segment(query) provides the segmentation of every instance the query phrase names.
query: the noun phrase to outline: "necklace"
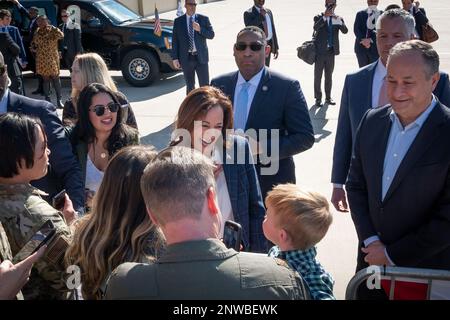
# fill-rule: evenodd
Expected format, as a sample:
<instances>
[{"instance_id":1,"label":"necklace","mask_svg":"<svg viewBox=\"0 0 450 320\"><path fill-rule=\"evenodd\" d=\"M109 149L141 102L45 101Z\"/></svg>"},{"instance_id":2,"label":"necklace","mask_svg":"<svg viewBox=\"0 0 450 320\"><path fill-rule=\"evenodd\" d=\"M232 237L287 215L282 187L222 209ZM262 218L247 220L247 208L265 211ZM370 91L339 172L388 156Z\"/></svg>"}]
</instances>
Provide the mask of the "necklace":
<instances>
[{"instance_id":1,"label":"necklace","mask_svg":"<svg viewBox=\"0 0 450 320\"><path fill-rule=\"evenodd\" d=\"M100 158L103 159L105 159L107 157L107 153L105 152L101 152L100 154ZM91 145L93 146L94 160L95 158L96 152L95 148L95 144Z\"/></svg>"}]
</instances>

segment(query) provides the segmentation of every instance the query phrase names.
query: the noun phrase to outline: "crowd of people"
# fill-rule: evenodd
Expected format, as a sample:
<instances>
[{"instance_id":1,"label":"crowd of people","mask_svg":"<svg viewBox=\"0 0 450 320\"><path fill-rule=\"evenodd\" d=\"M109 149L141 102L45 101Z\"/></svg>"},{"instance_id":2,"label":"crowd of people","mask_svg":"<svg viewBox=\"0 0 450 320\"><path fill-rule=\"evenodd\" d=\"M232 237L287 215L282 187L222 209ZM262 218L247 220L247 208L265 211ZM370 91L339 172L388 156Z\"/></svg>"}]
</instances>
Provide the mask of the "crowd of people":
<instances>
[{"instance_id":1,"label":"crowd of people","mask_svg":"<svg viewBox=\"0 0 450 320\"><path fill-rule=\"evenodd\" d=\"M207 39L215 38L209 17L196 13L197 0L185 0L186 13L174 21L172 54L174 66L183 69L188 94L179 107L170 144L159 152L150 146L139 145L139 130L131 105L112 80L105 62L97 53L82 53L80 27L72 24L65 9L60 12L63 23L59 29L50 25L46 16L38 16L34 7L26 11L17 0L12 1L30 16L30 57L11 23L11 13L0 10L0 207L0 299L256 299L333 300L334 279L318 261L316 245L325 237L333 219L328 200L317 192L300 189L296 184L294 156L313 147L314 133L306 101L298 81L270 69L270 57L277 59L279 50L273 12L264 6L265 0L254 0L254 5L243 14L244 24L233 47L237 70L209 80ZM378 10L378 0L367 0L367 9L357 12L354 26L356 54L360 69L346 76L340 107L333 157L331 204L339 211L350 211L359 238L357 271L374 264L450 270L450 150L445 147L450 130L450 85L448 75L439 70L439 55L430 44L420 40L427 15L417 2L402 0L402 6ZM335 14L337 0L324 0L325 11L314 17L313 29L316 48L314 91L316 106L322 106L321 77L325 71L325 104L336 105L331 95L335 56L339 54L339 32L349 32L343 18ZM43 101L24 96L21 68L31 61L42 82ZM53 226L52 238L18 262L17 255L49 220ZM224 244L226 220L239 223L242 233L238 251ZM72 96L63 104L61 100L60 57L71 71ZM362 299L387 299L386 290L360 287L357 296ZM49 101L50 83L57 96L55 105ZM61 121L56 108L64 108ZM195 73L201 86L195 89ZM62 206L55 204L62 193ZM442 297L450 297L448 287Z\"/></svg>"}]
</instances>

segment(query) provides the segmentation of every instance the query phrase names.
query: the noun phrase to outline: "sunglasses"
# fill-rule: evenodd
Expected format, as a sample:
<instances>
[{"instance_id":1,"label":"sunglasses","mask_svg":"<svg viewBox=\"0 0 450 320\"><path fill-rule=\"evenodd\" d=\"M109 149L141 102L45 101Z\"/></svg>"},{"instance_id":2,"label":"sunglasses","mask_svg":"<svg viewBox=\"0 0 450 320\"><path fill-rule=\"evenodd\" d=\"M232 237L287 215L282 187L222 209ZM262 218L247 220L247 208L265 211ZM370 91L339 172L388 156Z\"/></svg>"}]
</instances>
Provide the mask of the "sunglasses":
<instances>
[{"instance_id":1,"label":"sunglasses","mask_svg":"<svg viewBox=\"0 0 450 320\"><path fill-rule=\"evenodd\" d=\"M67 15L63 15L60 17L65 18L70 17Z\"/></svg>"},{"instance_id":2,"label":"sunglasses","mask_svg":"<svg viewBox=\"0 0 450 320\"><path fill-rule=\"evenodd\" d=\"M107 105L97 105L90 108L89 111L93 111L98 117L103 116L106 110L107 107L111 113L117 113L121 106L119 103L112 102Z\"/></svg>"},{"instance_id":3,"label":"sunglasses","mask_svg":"<svg viewBox=\"0 0 450 320\"><path fill-rule=\"evenodd\" d=\"M7 65L5 64L1 65L0 66L0 76L4 74L7 69Z\"/></svg>"},{"instance_id":4,"label":"sunglasses","mask_svg":"<svg viewBox=\"0 0 450 320\"><path fill-rule=\"evenodd\" d=\"M258 42L256 42L248 44L240 42L239 42L235 44L235 49L238 51L245 51L247 47L250 47L251 50L255 52L260 51L263 47L264 45Z\"/></svg>"},{"instance_id":5,"label":"sunglasses","mask_svg":"<svg viewBox=\"0 0 450 320\"><path fill-rule=\"evenodd\" d=\"M186 3L186 5L191 6L197 6L197 4L195 3Z\"/></svg>"}]
</instances>

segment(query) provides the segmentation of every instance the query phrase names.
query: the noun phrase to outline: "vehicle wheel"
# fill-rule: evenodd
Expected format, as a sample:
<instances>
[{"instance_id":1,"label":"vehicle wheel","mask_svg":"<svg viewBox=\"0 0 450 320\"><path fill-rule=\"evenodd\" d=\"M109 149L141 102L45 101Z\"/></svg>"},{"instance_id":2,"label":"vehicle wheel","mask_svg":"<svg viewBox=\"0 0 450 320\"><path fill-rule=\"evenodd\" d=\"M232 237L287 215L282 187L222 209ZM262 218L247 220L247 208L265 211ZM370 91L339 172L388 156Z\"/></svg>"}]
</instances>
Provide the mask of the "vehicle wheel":
<instances>
[{"instance_id":1,"label":"vehicle wheel","mask_svg":"<svg viewBox=\"0 0 450 320\"><path fill-rule=\"evenodd\" d=\"M151 52L146 50L140 49L136 49L128 53L124 58L122 62L122 72L123 76L127 82L133 86L140 87L144 87L149 85L159 76L160 72L159 63Z\"/></svg>"}]
</instances>

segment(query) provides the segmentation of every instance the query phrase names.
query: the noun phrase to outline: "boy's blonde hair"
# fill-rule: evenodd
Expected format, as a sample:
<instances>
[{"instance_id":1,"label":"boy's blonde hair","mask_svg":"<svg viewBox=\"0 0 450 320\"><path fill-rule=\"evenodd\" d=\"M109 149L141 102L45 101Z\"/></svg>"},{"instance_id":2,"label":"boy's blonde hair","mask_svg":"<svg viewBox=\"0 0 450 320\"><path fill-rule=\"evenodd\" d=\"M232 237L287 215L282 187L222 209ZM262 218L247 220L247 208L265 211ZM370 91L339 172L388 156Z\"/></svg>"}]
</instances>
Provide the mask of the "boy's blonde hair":
<instances>
[{"instance_id":1,"label":"boy's blonde hair","mask_svg":"<svg viewBox=\"0 0 450 320\"><path fill-rule=\"evenodd\" d=\"M271 207L273 214L276 218L274 222L276 227L284 229L290 237L293 246L297 249L302 250L306 250L312 247L320 241L326 234L333 220L332 215L329 209L329 204L326 198L317 192L309 191L304 191L293 184L282 184L276 186L268 194L265 200L266 205Z\"/></svg>"}]
</instances>

